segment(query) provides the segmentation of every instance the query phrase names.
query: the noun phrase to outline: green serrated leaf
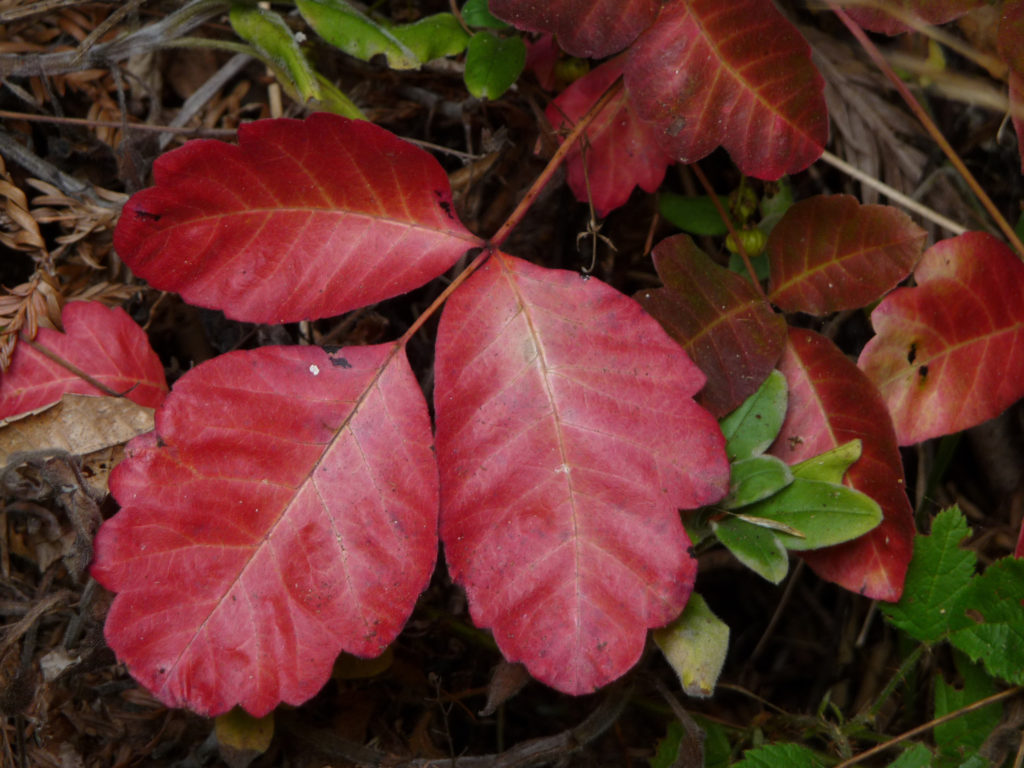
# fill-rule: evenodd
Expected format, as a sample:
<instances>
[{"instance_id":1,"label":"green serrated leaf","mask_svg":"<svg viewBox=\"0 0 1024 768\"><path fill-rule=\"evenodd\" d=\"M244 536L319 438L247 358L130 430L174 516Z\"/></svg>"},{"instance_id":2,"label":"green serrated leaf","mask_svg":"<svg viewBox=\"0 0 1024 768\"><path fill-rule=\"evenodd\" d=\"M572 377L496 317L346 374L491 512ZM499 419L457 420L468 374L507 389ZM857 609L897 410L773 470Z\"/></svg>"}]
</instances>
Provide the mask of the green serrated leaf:
<instances>
[{"instance_id":1,"label":"green serrated leaf","mask_svg":"<svg viewBox=\"0 0 1024 768\"><path fill-rule=\"evenodd\" d=\"M779 540L789 549L798 551L823 548L854 539L873 529L881 522L882 512L878 504L867 495L846 486L796 477L791 484L775 495L761 502L744 508L743 514L779 522L803 534L803 538L777 533Z\"/></svg>"},{"instance_id":2,"label":"green serrated leaf","mask_svg":"<svg viewBox=\"0 0 1024 768\"><path fill-rule=\"evenodd\" d=\"M731 466L730 487L729 494L719 505L726 509L735 509L761 501L775 494L790 484L794 478L794 472L781 460L773 456L762 455L733 462Z\"/></svg>"},{"instance_id":3,"label":"green serrated leaf","mask_svg":"<svg viewBox=\"0 0 1024 768\"><path fill-rule=\"evenodd\" d=\"M310 100L321 100L322 96L316 74L306 58L287 24L277 13L257 7L238 4L233 5L229 13L229 21L236 34L251 45L262 56L274 64L287 76L303 103Z\"/></svg>"},{"instance_id":4,"label":"green serrated leaf","mask_svg":"<svg viewBox=\"0 0 1024 768\"><path fill-rule=\"evenodd\" d=\"M366 61L379 54L383 54L390 69L417 69L423 62L384 25L375 21L342 0L296 0L296 7L309 25L327 42L353 57Z\"/></svg>"},{"instance_id":5,"label":"green serrated leaf","mask_svg":"<svg viewBox=\"0 0 1024 768\"><path fill-rule=\"evenodd\" d=\"M525 43L518 37L500 38L488 32L478 32L471 37L467 49L464 78L468 90L476 98L497 99L517 80L525 65L526 53Z\"/></svg>"},{"instance_id":6,"label":"green serrated leaf","mask_svg":"<svg viewBox=\"0 0 1024 768\"><path fill-rule=\"evenodd\" d=\"M712 526L718 539L739 561L759 575L774 584L779 584L788 573L789 557L787 550L772 530L757 525L733 515L729 515L718 521L713 522Z\"/></svg>"},{"instance_id":7,"label":"green serrated leaf","mask_svg":"<svg viewBox=\"0 0 1024 768\"><path fill-rule=\"evenodd\" d=\"M776 439L785 417L788 401L788 386L783 374L776 370L771 372L759 389L735 410L720 421L720 425L727 442L726 449L730 461L750 458L763 453Z\"/></svg>"},{"instance_id":8,"label":"green serrated leaf","mask_svg":"<svg viewBox=\"0 0 1024 768\"><path fill-rule=\"evenodd\" d=\"M462 53L466 48L470 37L451 13L440 13L420 19L414 23L391 27L390 32L402 43L422 62L428 62L437 59Z\"/></svg>"},{"instance_id":9,"label":"green serrated leaf","mask_svg":"<svg viewBox=\"0 0 1024 768\"><path fill-rule=\"evenodd\" d=\"M888 768L931 768L934 756L931 751L925 746L921 744L912 744L894 761L889 764Z\"/></svg>"},{"instance_id":10,"label":"green serrated leaf","mask_svg":"<svg viewBox=\"0 0 1024 768\"><path fill-rule=\"evenodd\" d=\"M1003 707L999 701L980 709L965 713L954 719L936 726L934 730L935 743L942 755L953 763L958 764L977 752L985 740L1002 721ZM956 668L962 681L962 687L957 688L949 685L939 675L935 681L935 717L941 717L995 694L998 690L994 681L979 664L971 663L963 654L957 653L955 657Z\"/></svg>"},{"instance_id":11,"label":"green serrated leaf","mask_svg":"<svg viewBox=\"0 0 1024 768\"><path fill-rule=\"evenodd\" d=\"M492 15L489 10L488 0L467 0L461 11L464 20L468 26L476 28L489 28L504 31L513 27Z\"/></svg>"},{"instance_id":12,"label":"green serrated leaf","mask_svg":"<svg viewBox=\"0 0 1024 768\"><path fill-rule=\"evenodd\" d=\"M678 676L685 692L692 697L706 697L711 696L725 660L728 648L729 628L713 613L700 595L693 592L682 615L666 627L654 631L653 638Z\"/></svg>"},{"instance_id":13,"label":"green serrated leaf","mask_svg":"<svg viewBox=\"0 0 1024 768\"><path fill-rule=\"evenodd\" d=\"M825 764L819 756L811 750L798 744L773 744L746 751L740 761L734 764L734 768L824 768Z\"/></svg>"},{"instance_id":14,"label":"green serrated leaf","mask_svg":"<svg viewBox=\"0 0 1024 768\"><path fill-rule=\"evenodd\" d=\"M661 192L658 198L659 213L673 225L686 232L697 235L712 236L721 236L728 233L728 228L715 206L711 197L707 195L695 196L685 196L670 192ZM728 211L729 202L727 197L719 196L719 201L723 209Z\"/></svg>"},{"instance_id":15,"label":"green serrated leaf","mask_svg":"<svg viewBox=\"0 0 1024 768\"><path fill-rule=\"evenodd\" d=\"M976 557L974 553L961 548L960 543L970 534L966 522L958 507L954 506L940 513L933 522L931 535L915 537L915 552L907 572L902 599L895 604L881 603L882 610L892 624L922 642L933 645L943 639L949 630L951 613L955 603L968 588L975 571Z\"/></svg>"},{"instance_id":16,"label":"green serrated leaf","mask_svg":"<svg viewBox=\"0 0 1024 768\"><path fill-rule=\"evenodd\" d=\"M975 661L982 661L990 674L1013 684L1024 684L1024 566L1024 560L1006 557L990 565L983 574L974 578L956 599L949 613L949 641Z\"/></svg>"},{"instance_id":17,"label":"green serrated leaf","mask_svg":"<svg viewBox=\"0 0 1024 768\"><path fill-rule=\"evenodd\" d=\"M860 458L862 451L862 445L860 439L856 439L792 466L793 476L813 480L841 484L846 471Z\"/></svg>"}]
</instances>

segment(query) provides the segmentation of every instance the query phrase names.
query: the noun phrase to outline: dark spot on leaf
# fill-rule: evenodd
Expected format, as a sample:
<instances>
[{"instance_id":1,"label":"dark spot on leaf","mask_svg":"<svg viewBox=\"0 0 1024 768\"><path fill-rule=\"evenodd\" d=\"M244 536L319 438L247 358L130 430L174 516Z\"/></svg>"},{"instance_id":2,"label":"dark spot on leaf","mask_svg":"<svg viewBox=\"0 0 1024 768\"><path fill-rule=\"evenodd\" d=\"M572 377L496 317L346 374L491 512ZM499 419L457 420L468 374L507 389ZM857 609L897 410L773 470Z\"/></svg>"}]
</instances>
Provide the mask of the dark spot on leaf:
<instances>
[{"instance_id":1,"label":"dark spot on leaf","mask_svg":"<svg viewBox=\"0 0 1024 768\"><path fill-rule=\"evenodd\" d=\"M981 624L985 623L984 615L975 609L972 608L965 611L965 615L976 623Z\"/></svg>"},{"instance_id":2,"label":"dark spot on leaf","mask_svg":"<svg viewBox=\"0 0 1024 768\"><path fill-rule=\"evenodd\" d=\"M351 369L352 367L351 363L344 357L338 357L330 356L329 358L333 366L337 367L341 367L345 369Z\"/></svg>"},{"instance_id":3,"label":"dark spot on leaf","mask_svg":"<svg viewBox=\"0 0 1024 768\"><path fill-rule=\"evenodd\" d=\"M135 217L140 220L155 222L161 218L161 215L137 209L134 212Z\"/></svg>"},{"instance_id":4,"label":"dark spot on leaf","mask_svg":"<svg viewBox=\"0 0 1024 768\"><path fill-rule=\"evenodd\" d=\"M788 442L791 450L795 450L797 446L803 443L802 437L797 436L793 436L788 438Z\"/></svg>"},{"instance_id":5,"label":"dark spot on leaf","mask_svg":"<svg viewBox=\"0 0 1024 768\"><path fill-rule=\"evenodd\" d=\"M446 215L449 219L454 220L455 218L453 214L451 204L446 201L441 201L440 206Z\"/></svg>"},{"instance_id":6,"label":"dark spot on leaf","mask_svg":"<svg viewBox=\"0 0 1024 768\"><path fill-rule=\"evenodd\" d=\"M913 364L916 358L917 352L916 342L912 342L909 349L907 357L907 361L909 364Z\"/></svg>"},{"instance_id":7,"label":"dark spot on leaf","mask_svg":"<svg viewBox=\"0 0 1024 768\"><path fill-rule=\"evenodd\" d=\"M926 364L918 369L918 373L919 379L922 384L926 382L928 376L929 368Z\"/></svg>"}]
</instances>

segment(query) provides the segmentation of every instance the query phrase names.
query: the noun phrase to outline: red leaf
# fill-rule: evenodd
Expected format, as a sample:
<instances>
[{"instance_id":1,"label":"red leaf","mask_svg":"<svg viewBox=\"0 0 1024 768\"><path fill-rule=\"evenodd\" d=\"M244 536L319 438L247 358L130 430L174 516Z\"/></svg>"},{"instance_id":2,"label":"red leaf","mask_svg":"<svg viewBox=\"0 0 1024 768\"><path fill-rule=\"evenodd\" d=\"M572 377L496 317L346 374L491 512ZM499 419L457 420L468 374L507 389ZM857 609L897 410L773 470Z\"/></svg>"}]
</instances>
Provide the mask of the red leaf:
<instances>
[{"instance_id":1,"label":"red leaf","mask_svg":"<svg viewBox=\"0 0 1024 768\"><path fill-rule=\"evenodd\" d=\"M567 157L568 181L577 199L585 202L591 198L599 217L626 203L635 185L652 194L660 185L672 158L657 146L659 129L642 121L634 114L624 90L620 93L597 115L587 130L585 152L577 145ZM622 73L624 59L620 57L605 64L576 81L547 108L546 117L555 128L567 128L584 115Z\"/></svg>"},{"instance_id":2,"label":"red leaf","mask_svg":"<svg viewBox=\"0 0 1024 768\"><path fill-rule=\"evenodd\" d=\"M666 287L638 292L637 298L648 312L679 342L709 379L696 400L718 418L729 413L755 392L774 367L785 345L785 320L773 311L746 279L714 263L685 235L677 235L664 240L653 249L654 266Z\"/></svg>"},{"instance_id":3,"label":"red leaf","mask_svg":"<svg viewBox=\"0 0 1024 768\"><path fill-rule=\"evenodd\" d=\"M971 10L985 4L985 0L886 0L887 5L915 17L925 24L939 25L954 20ZM847 14L861 26L871 31L892 35L908 32L912 29L896 17L879 8L851 8L844 9Z\"/></svg>"},{"instance_id":4,"label":"red leaf","mask_svg":"<svg viewBox=\"0 0 1024 768\"><path fill-rule=\"evenodd\" d=\"M828 136L828 121L823 92L824 82L811 61L810 48L793 26L777 11L770 0L668 0L655 23L631 47L625 71L625 84L639 117L659 124L665 130L661 145L681 162L695 162L722 144L743 173L767 180L805 169L821 155Z\"/></svg>"},{"instance_id":5,"label":"red leaf","mask_svg":"<svg viewBox=\"0 0 1024 768\"><path fill-rule=\"evenodd\" d=\"M202 714L217 715L238 704L259 718L282 701L296 705L312 697L328 678L335 657L343 650L362 656L377 656L397 635L429 578L436 555L437 478L426 403L403 354L392 344L328 352L316 347L268 347L223 355L185 374L156 416L156 432L133 440L111 479L112 492L124 508L98 532L92 576L117 594L105 625L106 640L135 677L168 706L187 706Z\"/></svg>"},{"instance_id":6,"label":"red leaf","mask_svg":"<svg viewBox=\"0 0 1024 768\"><path fill-rule=\"evenodd\" d=\"M1007 246L992 236L981 232L971 232L938 243L927 251L915 271L916 287L898 289L883 300L870 316L877 335L863 349L858 364L882 393L892 417L901 446L966 429L996 416L1024 395L1024 265Z\"/></svg>"},{"instance_id":7,"label":"red leaf","mask_svg":"<svg viewBox=\"0 0 1024 768\"><path fill-rule=\"evenodd\" d=\"M193 141L157 159L154 169L155 185L129 199L115 232L115 248L135 273L160 290L178 291L188 303L222 309L228 317L251 322L278 323L332 316L412 290L444 272L468 249L483 244L455 218L449 182L443 169L429 154L372 124L328 114L315 114L304 121L285 119L257 121L239 128L239 146L208 140Z\"/></svg>"},{"instance_id":8,"label":"red leaf","mask_svg":"<svg viewBox=\"0 0 1024 768\"><path fill-rule=\"evenodd\" d=\"M873 599L892 601L899 600L912 551L914 528L912 510L904 485L902 464L891 423L885 405L874 386L831 341L809 330L790 329L789 342L779 367L789 383L789 404L786 419L770 452L792 465L857 438L862 441L862 457L846 472L845 484L870 496L883 508L883 523L865 535L842 545L799 553L821 577Z\"/></svg>"},{"instance_id":9,"label":"red leaf","mask_svg":"<svg viewBox=\"0 0 1024 768\"><path fill-rule=\"evenodd\" d=\"M162 365L150 346L144 331L121 308L108 308L96 302L76 302L65 305L62 316L65 333L43 328L38 331L36 342L116 392L121 393L141 406L156 407L162 402L168 390ZM16 346L9 369L0 376L0 419L31 411L59 401L64 394L71 393L102 396L107 394L22 341Z\"/></svg>"},{"instance_id":10,"label":"red leaf","mask_svg":"<svg viewBox=\"0 0 1024 768\"><path fill-rule=\"evenodd\" d=\"M583 58L603 58L622 50L632 42L655 19L659 0L490 0L489 8L494 15L520 29L535 32L551 32L555 34L562 49L575 56Z\"/></svg>"},{"instance_id":11,"label":"red leaf","mask_svg":"<svg viewBox=\"0 0 1024 768\"><path fill-rule=\"evenodd\" d=\"M438 331L435 396L438 456L442 491L441 529L451 575L466 588L474 622L491 630L507 659L524 663L534 677L566 693L585 694L623 674L641 656L647 628L664 624L679 615L691 591L696 568L677 510L712 502L725 495L729 473L722 434L713 418L690 399L705 379L684 353L636 303L595 279L539 267L499 252L451 296L445 308Z\"/></svg>"},{"instance_id":12,"label":"red leaf","mask_svg":"<svg viewBox=\"0 0 1024 768\"><path fill-rule=\"evenodd\" d=\"M846 195L812 197L791 207L773 230L767 243L771 275L771 301L786 312L802 312L819 315L863 306L874 302L908 276L922 254L927 234L905 214L891 206L860 205L854 197Z\"/></svg>"}]
</instances>

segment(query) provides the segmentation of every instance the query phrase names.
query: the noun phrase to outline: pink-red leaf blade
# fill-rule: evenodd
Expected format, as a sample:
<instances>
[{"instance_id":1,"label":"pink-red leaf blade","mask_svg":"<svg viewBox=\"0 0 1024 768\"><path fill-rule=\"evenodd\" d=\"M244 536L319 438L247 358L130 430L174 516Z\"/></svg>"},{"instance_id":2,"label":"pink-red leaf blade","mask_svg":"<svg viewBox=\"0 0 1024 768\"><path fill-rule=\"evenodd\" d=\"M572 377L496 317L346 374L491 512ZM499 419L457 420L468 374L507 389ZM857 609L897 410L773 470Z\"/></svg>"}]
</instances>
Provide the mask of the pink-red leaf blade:
<instances>
[{"instance_id":1,"label":"pink-red leaf blade","mask_svg":"<svg viewBox=\"0 0 1024 768\"><path fill-rule=\"evenodd\" d=\"M568 53L581 58L603 58L622 50L634 40L656 17L658 5L657 0L490 0L489 7L494 15L520 29L535 32L550 32L555 34L561 47Z\"/></svg>"},{"instance_id":2,"label":"pink-red leaf blade","mask_svg":"<svg viewBox=\"0 0 1024 768\"><path fill-rule=\"evenodd\" d=\"M76 302L66 304L61 315L65 333L44 328L40 329L35 340L38 344L114 391L143 406L158 407L166 395L167 386L162 365L151 347L144 331L121 308L108 308L97 302ZM0 375L0 419L31 411L58 401L67 393L103 396L108 394L25 342L16 346L9 369Z\"/></svg>"},{"instance_id":3,"label":"pink-red leaf blade","mask_svg":"<svg viewBox=\"0 0 1024 768\"><path fill-rule=\"evenodd\" d=\"M297 704L311 698L328 679L334 659L343 650L362 656L377 656L397 635L429 578L436 555L438 485L427 405L402 352L392 344L327 352L317 347L268 347L223 355L187 373L156 416L156 432L134 440L111 478L111 488L123 509L100 528L92 574L103 585L117 593L104 628L107 641L133 675L163 702L213 716L239 705L259 717L281 702Z\"/></svg>"},{"instance_id":4,"label":"pink-red leaf blade","mask_svg":"<svg viewBox=\"0 0 1024 768\"><path fill-rule=\"evenodd\" d=\"M567 157L568 182L577 199L584 202L591 200L600 217L627 202L635 185L650 193L657 190L672 159L658 144L658 129L638 118L631 108L626 94L621 90L595 117L585 132L585 144L576 144ZM573 83L546 109L546 117L555 129L567 130L588 111L622 73L625 59L619 58L608 62Z\"/></svg>"},{"instance_id":5,"label":"pink-red leaf blade","mask_svg":"<svg viewBox=\"0 0 1024 768\"><path fill-rule=\"evenodd\" d=\"M902 593L905 575L912 553L914 530L912 510L905 488L901 460L886 406L872 384L831 341L809 330L790 329L789 342L779 367L789 383L789 404L785 422L770 452L792 465L858 438L862 443L862 457L846 472L845 484L870 496L883 508L883 523L862 537L834 547L799 553L821 577L876 600L897 601Z\"/></svg>"},{"instance_id":6,"label":"pink-red leaf blade","mask_svg":"<svg viewBox=\"0 0 1024 768\"><path fill-rule=\"evenodd\" d=\"M1024 395L1024 265L1006 245L987 233L971 232L935 244L926 252L915 271L916 287L898 289L883 300L870 316L877 335L868 342L857 363L878 388L891 412L901 446L966 429L996 416Z\"/></svg>"},{"instance_id":7,"label":"pink-red leaf blade","mask_svg":"<svg viewBox=\"0 0 1024 768\"><path fill-rule=\"evenodd\" d=\"M767 246L770 269L770 300L786 312L803 312L818 315L865 306L877 300L908 276L923 253L926 233L904 213L889 206L860 204L851 195L814 196L791 207L772 231Z\"/></svg>"},{"instance_id":8,"label":"pink-red leaf blade","mask_svg":"<svg viewBox=\"0 0 1024 768\"><path fill-rule=\"evenodd\" d=\"M667 0L654 24L630 48L624 82L638 116L663 128L662 147L682 162L695 162L721 144L744 173L768 180L804 169L820 156L828 137L828 117L823 93L824 81L812 63L809 45L769 0Z\"/></svg>"},{"instance_id":9,"label":"pink-red leaf blade","mask_svg":"<svg viewBox=\"0 0 1024 768\"><path fill-rule=\"evenodd\" d=\"M691 400L705 379L684 353L636 303L595 279L544 268L498 253L451 296L445 308L438 334L435 397L438 459L442 485L441 531L451 575L466 588L474 622L490 629L506 658L524 663L534 677L566 693L585 694L623 674L640 657L648 627L663 625L680 613L691 591L696 568L676 509L709 503L724 495L729 479L723 438L714 418Z\"/></svg>"},{"instance_id":10,"label":"pink-red leaf blade","mask_svg":"<svg viewBox=\"0 0 1024 768\"><path fill-rule=\"evenodd\" d=\"M846 9L846 13L861 26L871 31L892 35L903 33L912 29L899 15L887 12L889 8L911 17L922 23L936 25L947 23L984 4L986 0L886 0L885 4L886 8L859 8L853 7Z\"/></svg>"},{"instance_id":11,"label":"pink-red leaf blade","mask_svg":"<svg viewBox=\"0 0 1024 768\"><path fill-rule=\"evenodd\" d=\"M639 292L636 297L644 307L686 351L707 377L707 383L696 398L698 402L719 418L735 409L754 393L775 366L785 345L787 324L759 295L748 280L714 263L685 234L664 239L653 249L653 261L665 287Z\"/></svg>"},{"instance_id":12,"label":"pink-red leaf blade","mask_svg":"<svg viewBox=\"0 0 1024 768\"><path fill-rule=\"evenodd\" d=\"M304 120L281 119L258 121L240 127L238 146L211 140L193 141L159 158L154 167L155 186L134 195L126 205L114 236L118 253L136 274L160 290L177 291L189 303L223 310L232 319L273 324L332 316L412 290L444 272L468 249L481 244L455 217L448 178L438 162L424 151L369 123L321 113Z\"/></svg>"}]
</instances>

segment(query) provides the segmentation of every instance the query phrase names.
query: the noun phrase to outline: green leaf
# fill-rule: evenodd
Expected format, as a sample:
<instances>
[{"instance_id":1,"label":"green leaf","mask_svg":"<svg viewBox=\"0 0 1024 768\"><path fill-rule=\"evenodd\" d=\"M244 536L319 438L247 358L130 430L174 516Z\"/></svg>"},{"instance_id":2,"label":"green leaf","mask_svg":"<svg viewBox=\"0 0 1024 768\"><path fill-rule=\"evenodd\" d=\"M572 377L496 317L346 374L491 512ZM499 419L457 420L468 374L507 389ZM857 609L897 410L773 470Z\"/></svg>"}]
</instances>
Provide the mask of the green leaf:
<instances>
[{"instance_id":1,"label":"green leaf","mask_svg":"<svg viewBox=\"0 0 1024 768\"><path fill-rule=\"evenodd\" d=\"M451 13L441 13L423 18L413 23L391 27L390 32L422 62L427 62L437 59L462 53L466 48L470 37Z\"/></svg>"},{"instance_id":2,"label":"green leaf","mask_svg":"<svg viewBox=\"0 0 1024 768\"><path fill-rule=\"evenodd\" d=\"M856 439L792 466L792 472L795 477L839 484L841 483L846 472L860 457L862 452L862 444L860 440Z\"/></svg>"},{"instance_id":3,"label":"green leaf","mask_svg":"<svg viewBox=\"0 0 1024 768\"><path fill-rule=\"evenodd\" d=\"M511 29L511 26L495 17L490 13L488 5L488 0L467 0L461 11L464 20L468 26L476 28L489 28L499 30L506 30Z\"/></svg>"},{"instance_id":4,"label":"green leaf","mask_svg":"<svg viewBox=\"0 0 1024 768\"><path fill-rule=\"evenodd\" d=\"M366 116L347 95L336 87L317 71L316 77L320 90L319 109L352 119L367 120Z\"/></svg>"},{"instance_id":5,"label":"green leaf","mask_svg":"<svg viewBox=\"0 0 1024 768\"><path fill-rule=\"evenodd\" d=\"M423 62L384 25L376 22L342 0L296 0L296 5L300 13L310 26L327 42L353 57L366 61L378 54L384 54L390 69L417 69Z\"/></svg>"},{"instance_id":6,"label":"green leaf","mask_svg":"<svg viewBox=\"0 0 1024 768\"><path fill-rule=\"evenodd\" d=\"M774 456L761 455L733 462L731 466L730 487L729 494L719 505L726 509L735 509L758 502L773 495L790 484L794 478L794 474L786 463Z\"/></svg>"},{"instance_id":7,"label":"green leaf","mask_svg":"<svg viewBox=\"0 0 1024 768\"><path fill-rule=\"evenodd\" d=\"M762 746L745 752L742 760L734 764L734 768L824 768L825 764L817 754L809 749L800 745L787 743Z\"/></svg>"},{"instance_id":8,"label":"green leaf","mask_svg":"<svg viewBox=\"0 0 1024 768\"><path fill-rule=\"evenodd\" d=\"M760 202L761 220L757 227L768 236L777 223L794 203L792 188L787 177L784 177L775 183L776 188L772 194L765 195Z\"/></svg>"},{"instance_id":9,"label":"green leaf","mask_svg":"<svg viewBox=\"0 0 1024 768\"><path fill-rule=\"evenodd\" d=\"M991 564L983 574L974 578L959 595L949 613L950 642L965 653L974 661L981 660L990 674L1014 684L1024 684L1024 561L1010 556Z\"/></svg>"},{"instance_id":10,"label":"green leaf","mask_svg":"<svg viewBox=\"0 0 1024 768\"><path fill-rule=\"evenodd\" d=\"M722 236L728 232L728 228L715 207L712 199L709 195L693 196L685 196L670 192L663 192L657 197L660 215L680 229L691 234L709 236ZM727 197L719 196L719 201L723 209L728 211L729 202Z\"/></svg>"},{"instance_id":11,"label":"green leaf","mask_svg":"<svg viewBox=\"0 0 1024 768\"><path fill-rule=\"evenodd\" d=\"M772 497L743 509L744 514L777 522L802 533L802 538L779 532L775 534L788 549L801 551L826 547L854 539L873 529L881 522L882 512L878 504L867 495L846 486L796 477L791 484Z\"/></svg>"},{"instance_id":12,"label":"green leaf","mask_svg":"<svg viewBox=\"0 0 1024 768\"><path fill-rule=\"evenodd\" d=\"M944 757L954 764L958 764L979 750L985 740L1002 723L1003 707L999 701L980 709L965 713L958 717L934 728L935 743ZM997 687L992 678L978 665L971 663L963 654L957 653L955 657L956 668L963 682L961 689L947 684L939 675L935 681L935 717L941 717L997 693Z\"/></svg>"},{"instance_id":13,"label":"green leaf","mask_svg":"<svg viewBox=\"0 0 1024 768\"><path fill-rule=\"evenodd\" d=\"M654 640L678 676L685 692L692 697L706 697L711 696L725 660L728 648L729 628L713 613L700 595L693 592L682 615L669 625L653 632Z\"/></svg>"},{"instance_id":14,"label":"green leaf","mask_svg":"<svg viewBox=\"0 0 1024 768\"><path fill-rule=\"evenodd\" d=\"M966 522L958 507L954 506L940 513L933 522L931 535L915 537L915 552L906 575L903 596L898 603L880 603L883 612L892 624L922 642L934 645L947 634L954 605L970 585L975 569L976 558L974 553L960 548L960 543L970 534Z\"/></svg>"},{"instance_id":15,"label":"green leaf","mask_svg":"<svg viewBox=\"0 0 1024 768\"><path fill-rule=\"evenodd\" d=\"M722 519L711 523L713 529L718 539L739 561L759 575L774 584L779 584L785 577L788 572L789 558L788 552L773 531L732 515L728 515Z\"/></svg>"},{"instance_id":16,"label":"green leaf","mask_svg":"<svg viewBox=\"0 0 1024 768\"><path fill-rule=\"evenodd\" d=\"M500 97L516 80L524 68L526 57L525 43L518 37L500 38L488 32L478 32L470 38L466 55L464 79L468 90L474 97L492 99Z\"/></svg>"},{"instance_id":17,"label":"green leaf","mask_svg":"<svg viewBox=\"0 0 1024 768\"><path fill-rule=\"evenodd\" d=\"M889 764L888 768L931 768L934 757L931 751L925 746L921 744L912 744L893 762Z\"/></svg>"},{"instance_id":18,"label":"green leaf","mask_svg":"<svg viewBox=\"0 0 1024 768\"><path fill-rule=\"evenodd\" d=\"M287 24L277 13L257 7L234 4L229 13L229 21L236 34L251 45L260 55L274 64L289 78L302 102L321 99L322 95L316 75Z\"/></svg>"},{"instance_id":19,"label":"green leaf","mask_svg":"<svg viewBox=\"0 0 1024 768\"><path fill-rule=\"evenodd\" d=\"M269 749L274 735L274 711L262 718L255 718L240 708L236 707L228 712L216 717L214 727L219 753L223 761L233 768L249 765Z\"/></svg>"},{"instance_id":20,"label":"green leaf","mask_svg":"<svg viewBox=\"0 0 1024 768\"><path fill-rule=\"evenodd\" d=\"M720 426L727 441L726 450L730 461L750 458L763 453L776 439L785 417L788 400L788 385L782 373L776 370L771 372L756 393L750 397L734 411L720 421Z\"/></svg>"}]
</instances>

